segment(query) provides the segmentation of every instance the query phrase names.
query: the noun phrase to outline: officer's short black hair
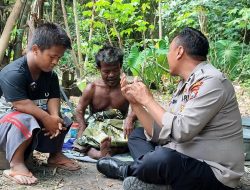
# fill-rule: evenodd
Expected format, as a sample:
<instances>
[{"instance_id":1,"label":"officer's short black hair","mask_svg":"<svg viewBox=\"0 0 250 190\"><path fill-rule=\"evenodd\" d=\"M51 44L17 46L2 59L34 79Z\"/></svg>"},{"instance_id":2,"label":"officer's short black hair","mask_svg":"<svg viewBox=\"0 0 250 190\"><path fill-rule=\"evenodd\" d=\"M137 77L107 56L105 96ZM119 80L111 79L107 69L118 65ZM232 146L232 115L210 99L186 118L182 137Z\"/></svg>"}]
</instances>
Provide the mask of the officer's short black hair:
<instances>
[{"instance_id":1,"label":"officer's short black hair","mask_svg":"<svg viewBox=\"0 0 250 190\"><path fill-rule=\"evenodd\" d=\"M96 65L98 67L100 67L101 62L103 62L107 64L120 64L121 67L123 63L123 54L120 48L115 47L111 46L105 46L99 50L95 57Z\"/></svg>"},{"instance_id":2,"label":"officer's short black hair","mask_svg":"<svg viewBox=\"0 0 250 190\"><path fill-rule=\"evenodd\" d=\"M178 45L182 45L189 56L197 60L204 61L207 59L207 56L209 48L209 43L207 39L204 34L200 32L200 31L190 27L186 27L178 34L176 38L178 39Z\"/></svg>"},{"instance_id":3,"label":"officer's short black hair","mask_svg":"<svg viewBox=\"0 0 250 190\"><path fill-rule=\"evenodd\" d=\"M31 42L29 45L29 47L30 51L33 45L37 45L41 51L51 48L53 46L63 46L67 49L71 49L71 43L70 39L64 29L57 24L51 23L44 23L37 27L33 33Z\"/></svg>"}]
</instances>

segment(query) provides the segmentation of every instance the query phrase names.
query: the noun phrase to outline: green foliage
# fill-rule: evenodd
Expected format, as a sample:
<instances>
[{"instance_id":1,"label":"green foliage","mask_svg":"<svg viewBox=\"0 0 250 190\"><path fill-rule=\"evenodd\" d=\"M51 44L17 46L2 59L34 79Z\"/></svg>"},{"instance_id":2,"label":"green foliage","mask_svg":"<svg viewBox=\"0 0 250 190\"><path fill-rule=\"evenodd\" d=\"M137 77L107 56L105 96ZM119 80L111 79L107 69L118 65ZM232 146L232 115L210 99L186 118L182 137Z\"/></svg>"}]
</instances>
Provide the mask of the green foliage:
<instances>
[{"instance_id":1,"label":"green foliage","mask_svg":"<svg viewBox=\"0 0 250 190\"><path fill-rule=\"evenodd\" d=\"M225 73L226 73L232 77L233 78L235 78L236 71L236 67L237 61L240 57L241 52L241 48L239 44L236 42L235 42L228 40L220 40L214 43L214 48L212 45L212 53L210 54L214 54L210 57L212 58L212 62L216 67L220 69Z\"/></svg>"},{"instance_id":2,"label":"green foliage","mask_svg":"<svg viewBox=\"0 0 250 190\"><path fill-rule=\"evenodd\" d=\"M67 51L63 54L65 55L60 59L59 66L62 67L69 69L72 68L74 69L74 66L73 61L71 55L69 51Z\"/></svg>"},{"instance_id":3,"label":"green foliage","mask_svg":"<svg viewBox=\"0 0 250 190\"><path fill-rule=\"evenodd\" d=\"M238 42L227 40L220 40L214 43L211 43L210 58L211 63L213 64L229 77L232 81L236 79L240 81L243 81L247 79L245 78L250 78L249 66L250 60L250 51L245 49L244 44L239 44Z\"/></svg>"},{"instance_id":4,"label":"green foliage","mask_svg":"<svg viewBox=\"0 0 250 190\"><path fill-rule=\"evenodd\" d=\"M250 22L249 24L250 16L250 1L234 0L235 1L207 0L170 0L163 4L163 14L165 31L172 36L177 31L186 26L190 26L199 29L204 29L201 27L205 27L205 32L210 39L210 40L215 41L218 39L227 39L235 41L240 40L243 38L242 34L244 30L250 28Z\"/></svg>"},{"instance_id":5,"label":"green foliage","mask_svg":"<svg viewBox=\"0 0 250 190\"><path fill-rule=\"evenodd\" d=\"M88 57L88 61L85 66L86 73L91 73L95 72L94 62L94 58L95 54L103 45L108 44L115 46L118 46L125 49L128 42L132 45L136 41L140 43L141 41L142 34L144 39L146 37L145 33L150 31L154 31L155 27L153 23L148 21L146 17L153 12L151 4L153 3L148 0L144 1L136 0L127 1L119 0L110 1L106 0L99 0L95 2L91 1L77 5L77 8L79 20L78 24L79 26L81 37L81 51L83 55ZM68 19L71 30L72 39L76 38L74 30L75 30L74 16L72 8L73 7L67 6ZM89 36L90 28L94 29L93 30L93 34L90 40ZM73 45L75 51L77 46ZM77 42L74 39L74 44ZM95 10L93 13L93 8Z\"/></svg>"},{"instance_id":6,"label":"green foliage","mask_svg":"<svg viewBox=\"0 0 250 190\"><path fill-rule=\"evenodd\" d=\"M232 21L228 22L227 26L233 28L240 30L245 29L250 30L250 21L249 23L250 17L250 8L242 8L241 10L237 7L234 8L229 11L229 14L235 17Z\"/></svg>"},{"instance_id":7,"label":"green foliage","mask_svg":"<svg viewBox=\"0 0 250 190\"><path fill-rule=\"evenodd\" d=\"M81 37L81 51L83 55L83 60L88 55L88 61L85 65L86 74L92 75L97 73L95 65L94 57L97 51L105 44L110 44L121 47L125 53L124 60L124 69L131 74L139 76L149 85L159 88L163 88L171 91L175 88L175 83L166 70L168 66L166 58L166 53L168 49L168 40L159 40L159 16L162 16L163 35L166 35L171 38L184 27L189 26L199 29L207 36L210 42L210 53L209 58L211 62L231 79L240 81L250 85L250 50L249 45L250 21L250 1L240 0L229 1L223 0L170 0L166 1L158 0L129 0L115 0L111 1L105 0L98 0L94 1L78 1L77 9L79 22L75 23L72 7L72 1L66 1L67 17L73 42L73 49L77 51L75 28L76 24L79 26ZM63 69L74 69L74 67L71 55L67 52L60 62L59 67ZM46 1L44 6L45 12L44 19L50 18L51 1ZM63 23L61 15L61 11L56 11L57 17L56 22ZM20 29L14 28L11 40L13 40ZM93 30L92 39L88 39L91 26ZM159 1L163 11L159 12L158 5ZM57 8L61 4L57 1ZM95 12L92 11L95 6Z\"/></svg>"},{"instance_id":8,"label":"green foliage","mask_svg":"<svg viewBox=\"0 0 250 190\"><path fill-rule=\"evenodd\" d=\"M157 31L156 21L159 13L154 5L158 5L158 1L142 1L136 0L128 1L116 0L112 1L102 0L98 0L94 5L92 1L79 7L81 13L83 18L80 22L82 37L82 52L91 58L87 64L87 69L92 73L95 69L93 66L94 59L93 58L98 48L111 40L114 45L123 47L125 52L124 63L124 69L135 76L139 76L149 85L153 85L157 88L165 87L171 90L174 86L174 81L170 82L168 86L164 86L162 81L164 77L170 77L164 69L167 65L166 55L168 43L156 39L157 43L151 39L147 40L151 32L151 37L155 35ZM210 41L210 59L213 64L233 80L245 81L249 75L247 70L248 68L245 60L248 58L249 51L244 43L244 34L249 27L249 7L247 2L237 0L232 2L215 0L196 1L184 0L171 0L169 1L161 1L162 5L163 27L164 33L171 37L185 26L190 26L201 30L206 34ZM93 37L89 42L87 34L92 23L95 31ZM93 6L95 6L95 16L94 21L91 20ZM153 20L149 18L155 17Z\"/></svg>"},{"instance_id":9,"label":"green foliage","mask_svg":"<svg viewBox=\"0 0 250 190\"><path fill-rule=\"evenodd\" d=\"M134 44L131 48L131 49L126 61L127 64L124 66L126 69L131 71L134 76L140 76L145 83L149 86L154 86L152 87L158 88L161 86L162 82L161 78L168 73L168 66L166 58L166 56L168 44L169 43L164 40L160 40L154 46L152 45L142 51L139 50L139 48L138 44Z\"/></svg>"},{"instance_id":10,"label":"green foliage","mask_svg":"<svg viewBox=\"0 0 250 190\"><path fill-rule=\"evenodd\" d=\"M147 81L151 81L154 76L159 81L160 76L153 74L152 70L154 63L162 62L161 57L159 53L160 49L152 47L145 48L143 51L139 51L139 46L147 44L145 32L153 32L156 28L155 22L147 18L154 10L154 3L158 4L158 1L142 1L136 0L130 1L114 0L116 1L98 0L95 4L91 1L78 7L83 19L80 19L80 27L82 35L82 52L91 58L87 64L87 68L93 69L92 64L94 62L93 57L97 50L92 46L100 47L111 39L114 45L118 45L117 40L119 38L122 40L118 43L124 43L119 46L123 45L125 52L125 67L129 68L134 75L141 75ZM231 79L236 79L239 74L239 64L243 64L239 61L245 53L242 54L242 46L237 40L243 39L242 32L249 28L249 9L246 2L238 0L233 2L214 0L197 1L181 0L171 0L166 2L162 1L162 10L164 32L174 37L175 32L188 25L199 29L202 27L203 31L209 37L212 44L211 53L211 61L221 70L229 75ZM94 34L92 40L88 41L88 34L91 24L93 24L94 30ZM94 21L91 20L93 6L95 6L95 16ZM138 43L132 47L128 45L127 40L131 44ZM217 39L227 39L233 41L221 40ZM156 55L159 58L152 58ZM139 39L134 37L139 35ZM202 24L202 18L204 21Z\"/></svg>"},{"instance_id":11,"label":"green foliage","mask_svg":"<svg viewBox=\"0 0 250 190\"><path fill-rule=\"evenodd\" d=\"M149 85L153 85L157 88L163 88L171 91L175 88L175 83L166 70L168 66L166 58L166 54L168 47L168 40L158 40L158 18L162 15L163 34L172 37L185 26L190 26L202 30L209 39L210 43L210 53L209 58L211 62L231 79L240 81L246 83L250 83L250 48L246 41L247 37L247 33L250 29L250 1L234 0L235 1L217 0L176 0L160 1L162 6L162 13L158 12L158 6L159 0L142 0L144 1L136 0L116 0L112 1L104 0L97 0L94 4L93 1L83 1L77 5L79 20L79 25L81 36L81 51L84 56L88 56L89 60L85 66L86 73L92 75L96 73L95 62L94 57L96 53L103 45L111 42L115 46L120 46L125 52L123 69L135 76L139 76ZM67 7L68 20L73 41L73 48L77 50L76 42L74 17L70 0L68 2ZM68 54L61 60L60 67L73 67L71 55ZM93 35L91 40L89 40L89 30L93 25ZM94 5L95 7L94 20L92 20L93 10ZM46 2L45 8L49 9L49 4Z\"/></svg>"},{"instance_id":12,"label":"green foliage","mask_svg":"<svg viewBox=\"0 0 250 190\"><path fill-rule=\"evenodd\" d=\"M238 76L238 80L244 83L246 83L249 88L250 86L250 53L248 54L246 54L243 58L241 62L241 66L243 67L239 68L238 69L238 70L240 74Z\"/></svg>"}]
</instances>

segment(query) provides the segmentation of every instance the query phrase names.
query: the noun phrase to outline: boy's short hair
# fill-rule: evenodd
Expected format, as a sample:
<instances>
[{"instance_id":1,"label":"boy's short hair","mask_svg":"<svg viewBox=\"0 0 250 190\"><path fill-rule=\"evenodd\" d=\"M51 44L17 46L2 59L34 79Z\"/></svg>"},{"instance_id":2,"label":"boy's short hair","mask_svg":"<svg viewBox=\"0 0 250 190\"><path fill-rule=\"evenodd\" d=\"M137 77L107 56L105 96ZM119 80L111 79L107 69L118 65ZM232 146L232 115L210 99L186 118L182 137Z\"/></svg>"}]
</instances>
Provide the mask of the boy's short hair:
<instances>
[{"instance_id":1,"label":"boy's short hair","mask_svg":"<svg viewBox=\"0 0 250 190\"><path fill-rule=\"evenodd\" d=\"M46 23L37 27L34 32L32 38L31 42L29 45L29 49L30 51L33 45L37 45L41 51L51 48L53 46L63 46L67 49L72 49L71 47L71 43L70 39L65 31L62 27L57 24L51 23Z\"/></svg>"},{"instance_id":2,"label":"boy's short hair","mask_svg":"<svg viewBox=\"0 0 250 190\"><path fill-rule=\"evenodd\" d=\"M107 64L117 64L119 63L122 67L123 61L123 54L120 48L109 46L104 46L103 48L99 50L95 57L96 65L98 67L100 67L101 62L103 62Z\"/></svg>"},{"instance_id":3,"label":"boy's short hair","mask_svg":"<svg viewBox=\"0 0 250 190\"><path fill-rule=\"evenodd\" d=\"M186 52L189 56L193 58L201 61L205 61L207 59L207 55L209 50L209 43L205 35L198 30L195 29L190 27L187 27L183 29L177 36L178 41L177 42L178 44L183 46Z\"/></svg>"}]
</instances>

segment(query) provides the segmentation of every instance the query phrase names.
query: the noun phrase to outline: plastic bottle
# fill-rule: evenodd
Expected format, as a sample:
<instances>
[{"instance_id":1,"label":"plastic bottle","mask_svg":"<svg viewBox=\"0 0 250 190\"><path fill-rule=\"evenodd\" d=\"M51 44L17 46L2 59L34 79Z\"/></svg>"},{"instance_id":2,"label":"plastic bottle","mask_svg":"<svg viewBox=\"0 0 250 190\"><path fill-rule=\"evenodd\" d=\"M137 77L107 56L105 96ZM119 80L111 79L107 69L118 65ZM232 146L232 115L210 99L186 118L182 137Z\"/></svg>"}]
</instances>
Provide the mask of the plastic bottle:
<instances>
[{"instance_id":1,"label":"plastic bottle","mask_svg":"<svg viewBox=\"0 0 250 190\"><path fill-rule=\"evenodd\" d=\"M73 122L70 129L70 137L73 138L77 138L77 136L79 128L79 124L77 122Z\"/></svg>"}]
</instances>

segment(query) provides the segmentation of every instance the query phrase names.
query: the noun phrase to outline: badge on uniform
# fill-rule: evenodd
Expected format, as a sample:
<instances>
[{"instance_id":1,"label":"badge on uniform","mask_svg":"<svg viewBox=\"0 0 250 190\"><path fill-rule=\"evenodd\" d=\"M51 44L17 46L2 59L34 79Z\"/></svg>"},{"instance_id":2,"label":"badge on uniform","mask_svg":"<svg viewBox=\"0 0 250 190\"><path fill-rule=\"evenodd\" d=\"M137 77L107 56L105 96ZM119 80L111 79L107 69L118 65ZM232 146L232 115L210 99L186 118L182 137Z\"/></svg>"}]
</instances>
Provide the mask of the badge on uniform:
<instances>
[{"instance_id":1,"label":"badge on uniform","mask_svg":"<svg viewBox=\"0 0 250 190\"><path fill-rule=\"evenodd\" d=\"M191 86L190 90L190 94L189 98L190 100L196 97L200 88L200 87L203 83L203 81L199 81L195 83Z\"/></svg>"},{"instance_id":2,"label":"badge on uniform","mask_svg":"<svg viewBox=\"0 0 250 190\"><path fill-rule=\"evenodd\" d=\"M183 111L185 107L185 104L181 104L180 111L180 112L184 112Z\"/></svg>"}]
</instances>

